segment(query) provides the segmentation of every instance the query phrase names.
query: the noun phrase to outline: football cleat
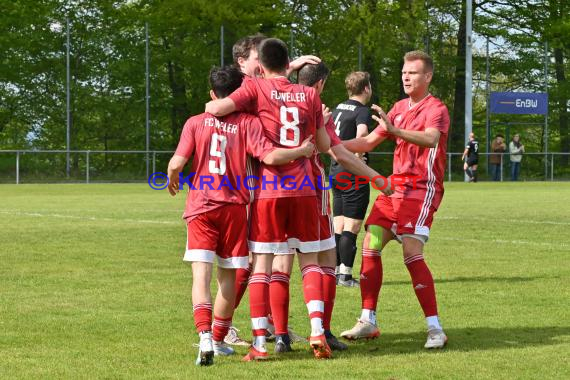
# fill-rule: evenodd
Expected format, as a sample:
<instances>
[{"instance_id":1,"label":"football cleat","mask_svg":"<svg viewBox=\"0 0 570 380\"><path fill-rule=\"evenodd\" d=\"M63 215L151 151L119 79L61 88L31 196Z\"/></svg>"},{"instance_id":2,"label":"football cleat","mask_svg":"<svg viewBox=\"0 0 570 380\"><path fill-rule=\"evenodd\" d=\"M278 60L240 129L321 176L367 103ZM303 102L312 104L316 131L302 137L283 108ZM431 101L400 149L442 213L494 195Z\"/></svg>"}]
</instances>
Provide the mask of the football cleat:
<instances>
[{"instance_id":1,"label":"football cleat","mask_svg":"<svg viewBox=\"0 0 570 380\"><path fill-rule=\"evenodd\" d=\"M376 338L381 334L377 326L369 322L358 319L356 325L352 329L342 332L340 336L344 338L349 340L366 339L372 339Z\"/></svg>"},{"instance_id":2,"label":"football cleat","mask_svg":"<svg viewBox=\"0 0 570 380\"><path fill-rule=\"evenodd\" d=\"M251 344L239 337L238 333L239 331L240 330L233 326L230 326L230 327L227 334L224 338L224 343L231 345L244 346L248 346Z\"/></svg>"},{"instance_id":3,"label":"football cleat","mask_svg":"<svg viewBox=\"0 0 570 380\"><path fill-rule=\"evenodd\" d=\"M267 352L258 351L254 346L250 346L248 354L243 357L242 360L243 361L247 362L261 360L267 360L269 357Z\"/></svg>"},{"instance_id":4,"label":"football cleat","mask_svg":"<svg viewBox=\"0 0 570 380\"><path fill-rule=\"evenodd\" d=\"M359 281L355 279L350 276L350 278L342 277L345 275L341 275L338 280L337 284L338 286L349 287L358 287L360 286Z\"/></svg>"},{"instance_id":5,"label":"football cleat","mask_svg":"<svg viewBox=\"0 0 570 380\"><path fill-rule=\"evenodd\" d=\"M424 346L426 349L443 348L446 344L448 339L445 333L440 329L431 329L429 330L428 331L428 335L427 340Z\"/></svg>"},{"instance_id":6,"label":"football cleat","mask_svg":"<svg viewBox=\"0 0 570 380\"><path fill-rule=\"evenodd\" d=\"M291 347L290 341L288 335L277 335L276 337L275 344L275 348L274 350L276 354L280 354L293 351Z\"/></svg>"},{"instance_id":7,"label":"football cleat","mask_svg":"<svg viewBox=\"0 0 570 380\"><path fill-rule=\"evenodd\" d=\"M327 343L327 341L324 335L317 336L311 336L309 339L309 343L313 350L315 358L320 359L327 359L332 357L332 352L330 348Z\"/></svg>"},{"instance_id":8,"label":"football cleat","mask_svg":"<svg viewBox=\"0 0 570 380\"><path fill-rule=\"evenodd\" d=\"M331 350L336 351L342 351L347 349L348 347L349 346L344 343L339 341L329 330L325 330L325 335L327 343L331 349Z\"/></svg>"},{"instance_id":9,"label":"football cleat","mask_svg":"<svg viewBox=\"0 0 570 380\"><path fill-rule=\"evenodd\" d=\"M234 349L230 347L226 344L223 342L219 342L213 341L213 345L214 353L215 356L227 356L232 355L235 353Z\"/></svg>"},{"instance_id":10,"label":"football cleat","mask_svg":"<svg viewBox=\"0 0 570 380\"><path fill-rule=\"evenodd\" d=\"M209 366L214 364L214 351L211 333L200 333L200 339L198 355L195 364L199 366Z\"/></svg>"}]
</instances>

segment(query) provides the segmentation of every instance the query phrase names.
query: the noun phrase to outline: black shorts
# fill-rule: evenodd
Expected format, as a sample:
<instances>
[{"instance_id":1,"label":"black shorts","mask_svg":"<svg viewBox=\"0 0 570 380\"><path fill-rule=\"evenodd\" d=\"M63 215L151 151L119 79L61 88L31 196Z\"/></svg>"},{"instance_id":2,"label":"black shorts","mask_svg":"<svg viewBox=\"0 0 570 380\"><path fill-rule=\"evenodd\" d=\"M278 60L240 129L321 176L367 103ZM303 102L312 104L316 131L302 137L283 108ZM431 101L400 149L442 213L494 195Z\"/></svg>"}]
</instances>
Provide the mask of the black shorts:
<instances>
[{"instance_id":1,"label":"black shorts","mask_svg":"<svg viewBox=\"0 0 570 380\"><path fill-rule=\"evenodd\" d=\"M348 186L346 182L337 182L334 178L332 182L333 200L333 216L342 216L359 220L363 220L366 214L370 198L370 184L360 184L356 190L354 182L348 190L340 190L338 187L344 188Z\"/></svg>"},{"instance_id":2,"label":"black shorts","mask_svg":"<svg viewBox=\"0 0 570 380\"><path fill-rule=\"evenodd\" d=\"M466 164L470 167L478 164L478 158L474 157L469 157L466 162L468 163Z\"/></svg>"}]
</instances>

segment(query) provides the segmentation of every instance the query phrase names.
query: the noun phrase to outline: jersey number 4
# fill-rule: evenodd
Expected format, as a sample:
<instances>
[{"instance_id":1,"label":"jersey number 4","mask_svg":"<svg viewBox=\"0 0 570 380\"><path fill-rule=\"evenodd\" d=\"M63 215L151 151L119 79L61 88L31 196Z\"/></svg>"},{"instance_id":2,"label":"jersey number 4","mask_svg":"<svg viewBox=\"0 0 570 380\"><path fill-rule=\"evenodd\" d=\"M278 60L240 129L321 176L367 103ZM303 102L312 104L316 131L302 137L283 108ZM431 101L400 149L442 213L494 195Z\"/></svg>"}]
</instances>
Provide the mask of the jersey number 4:
<instances>
[{"instance_id":1,"label":"jersey number 4","mask_svg":"<svg viewBox=\"0 0 570 380\"><path fill-rule=\"evenodd\" d=\"M226 171L226 158L225 151L227 143L227 137L225 136L214 133L212 137L210 149L210 156L219 158L219 160L211 159L209 161L209 173L215 174L224 175ZM219 167L216 165L219 161ZM219 150L217 149L219 145Z\"/></svg>"},{"instance_id":2,"label":"jersey number 4","mask_svg":"<svg viewBox=\"0 0 570 380\"><path fill-rule=\"evenodd\" d=\"M300 141L299 118L299 112L297 107L291 107L281 106L280 111L280 121L282 125L280 129L280 144L284 146L294 147L299 146ZM292 133L292 139L289 138L290 134L290 130ZM291 115L291 121L289 115Z\"/></svg>"}]
</instances>

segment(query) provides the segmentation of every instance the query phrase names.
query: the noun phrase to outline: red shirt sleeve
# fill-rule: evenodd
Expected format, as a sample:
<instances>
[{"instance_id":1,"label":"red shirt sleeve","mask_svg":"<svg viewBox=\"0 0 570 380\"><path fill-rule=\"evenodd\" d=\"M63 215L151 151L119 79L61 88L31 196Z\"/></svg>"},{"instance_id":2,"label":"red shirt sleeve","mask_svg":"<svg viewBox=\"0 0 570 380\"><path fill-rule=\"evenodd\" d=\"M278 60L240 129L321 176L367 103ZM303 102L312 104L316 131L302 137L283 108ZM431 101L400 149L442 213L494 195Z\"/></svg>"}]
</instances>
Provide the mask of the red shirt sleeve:
<instances>
[{"instance_id":1,"label":"red shirt sleeve","mask_svg":"<svg viewBox=\"0 0 570 380\"><path fill-rule=\"evenodd\" d=\"M425 124L425 128L434 128L438 129L442 133L447 134L449 129L450 121L448 111L446 106L442 103L435 106L428 116Z\"/></svg>"},{"instance_id":2,"label":"red shirt sleeve","mask_svg":"<svg viewBox=\"0 0 570 380\"><path fill-rule=\"evenodd\" d=\"M186 122L183 128L179 143L176 150L175 154L183 157L190 158L194 152L195 148L194 127L194 123L191 117Z\"/></svg>"},{"instance_id":3,"label":"red shirt sleeve","mask_svg":"<svg viewBox=\"0 0 570 380\"><path fill-rule=\"evenodd\" d=\"M252 117L250 122L246 129L246 150L248 154L262 161L267 155L276 149L276 148L264 134L263 127L260 121L257 117Z\"/></svg>"},{"instance_id":4,"label":"red shirt sleeve","mask_svg":"<svg viewBox=\"0 0 570 380\"><path fill-rule=\"evenodd\" d=\"M315 131L323 127L323 123L324 123L323 119L322 108L322 103L320 97L317 93L318 92L314 91L315 97L314 95L315 102L314 100L314 105L316 112L315 120L316 126Z\"/></svg>"},{"instance_id":5,"label":"red shirt sleeve","mask_svg":"<svg viewBox=\"0 0 570 380\"><path fill-rule=\"evenodd\" d=\"M335 131L335 125L331 117L328 122L325 126L326 131L329 136L331 143L330 141L330 146L333 147L341 144L342 143Z\"/></svg>"},{"instance_id":6,"label":"red shirt sleeve","mask_svg":"<svg viewBox=\"0 0 570 380\"><path fill-rule=\"evenodd\" d=\"M257 87L253 78L246 77L239 88L229 95L229 98L235 103L236 107L236 111L241 112L253 113L257 113L256 106L257 98L258 96L257 91Z\"/></svg>"}]
</instances>

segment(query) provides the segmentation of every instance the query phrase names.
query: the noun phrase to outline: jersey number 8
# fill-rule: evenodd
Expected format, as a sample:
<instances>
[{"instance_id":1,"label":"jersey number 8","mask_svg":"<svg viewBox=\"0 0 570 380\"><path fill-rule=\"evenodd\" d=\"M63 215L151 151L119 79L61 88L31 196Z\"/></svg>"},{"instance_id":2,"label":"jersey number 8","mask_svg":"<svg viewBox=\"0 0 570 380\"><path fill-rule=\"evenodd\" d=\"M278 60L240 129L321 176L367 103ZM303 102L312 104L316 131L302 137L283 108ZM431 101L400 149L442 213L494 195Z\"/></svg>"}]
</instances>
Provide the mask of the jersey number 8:
<instances>
[{"instance_id":1,"label":"jersey number 8","mask_svg":"<svg viewBox=\"0 0 570 380\"><path fill-rule=\"evenodd\" d=\"M291 107L281 106L280 111L280 119L282 126L280 129L280 144L284 146L295 147L299 145L300 141L300 131L298 126L299 122L299 112L297 107ZM293 138L291 139L288 138L288 131L293 131ZM289 121L288 115L290 114L293 120Z\"/></svg>"},{"instance_id":2,"label":"jersey number 8","mask_svg":"<svg viewBox=\"0 0 570 380\"><path fill-rule=\"evenodd\" d=\"M209 173L215 174L224 175L226 171L226 161L225 150L227 143L227 137L225 136L214 133L212 137L210 149L210 157L219 157L219 167L216 167L216 160L212 159L209 162ZM218 141L220 149L218 151Z\"/></svg>"}]
</instances>

